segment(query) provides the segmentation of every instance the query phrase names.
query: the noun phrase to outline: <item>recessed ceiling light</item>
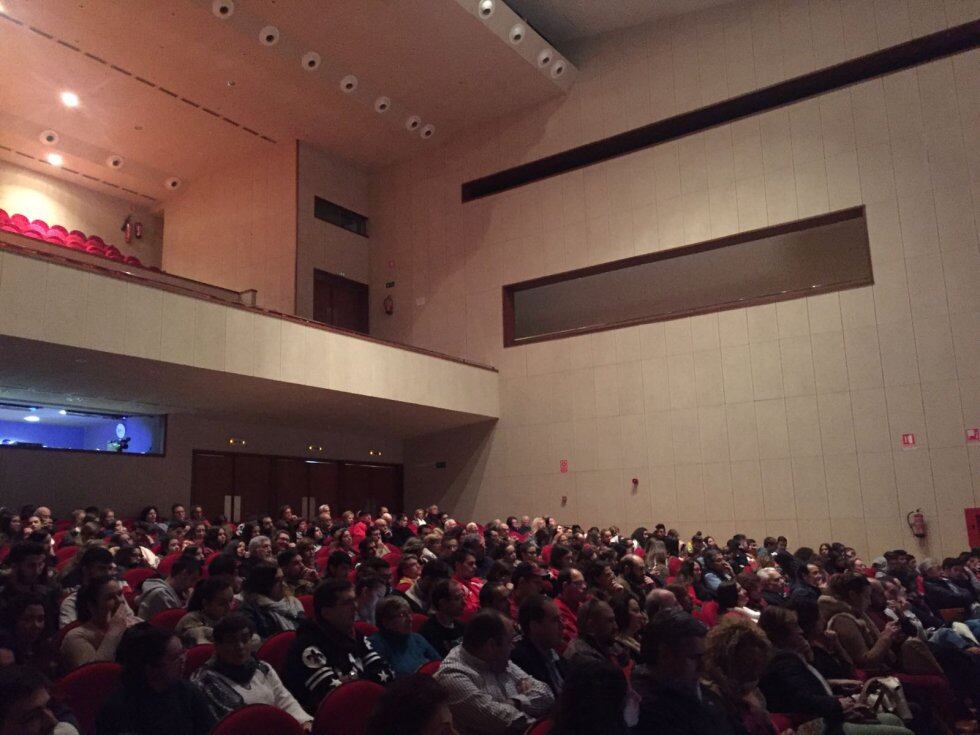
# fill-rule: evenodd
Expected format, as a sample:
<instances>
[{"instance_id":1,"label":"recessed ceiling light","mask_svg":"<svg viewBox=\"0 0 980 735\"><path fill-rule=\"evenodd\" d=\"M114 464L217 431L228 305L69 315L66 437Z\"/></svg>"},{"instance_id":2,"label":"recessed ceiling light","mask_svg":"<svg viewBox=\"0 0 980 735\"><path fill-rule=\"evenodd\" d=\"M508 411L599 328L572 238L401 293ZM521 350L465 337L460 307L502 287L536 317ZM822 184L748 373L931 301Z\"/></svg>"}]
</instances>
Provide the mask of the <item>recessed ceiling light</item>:
<instances>
[{"instance_id":1,"label":"recessed ceiling light","mask_svg":"<svg viewBox=\"0 0 980 735\"><path fill-rule=\"evenodd\" d=\"M60 154L54 153L49 153L46 158L47 162L52 165L56 167L60 167L63 163L63 158Z\"/></svg>"},{"instance_id":2,"label":"recessed ceiling light","mask_svg":"<svg viewBox=\"0 0 980 735\"><path fill-rule=\"evenodd\" d=\"M494 0L480 0L478 7L478 12L481 18L486 19L493 15L495 7L494 6Z\"/></svg>"},{"instance_id":3,"label":"recessed ceiling light","mask_svg":"<svg viewBox=\"0 0 980 735\"><path fill-rule=\"evenodd\" d=\"M340 86L343 92L348 93L348 94L354 92L358 86L358 78L354 75L346 75L340 82Z\"/></svg>"},{"instance_id":4,"label":"recessed ceiling light","mask_svg":"<svg viewBox=\"0 0 980 735\"><path fill-rule=\"evenodd\" d=\"M278 28L271 25L267 25L260 30L259 35L260 43L267 46L272 46L279 42L280 36L280 32Z\"/></svg>"},{"instance_id":5,"label":"recessed ceiling light","mask_svg":"<svg viewBox=\"0 0 980 735\"><path fill-rule=\"evenodd\" d=\"M111 168L117 169L121 168L124 164L124 159L120 155L114 154L109 156L106 160L106 164Z\"/></svg>"},{"instance_id":6,"label":"recessed ceiling light","mask_svg":"<svg viewBox=\"0 0 980 735\"><path fill-rule=\"evenodd\" d=\"M67 415L67 411L65 409L61 409L58 411L59 415L63 415L61 416Z\"/></svg>"},{"instance_id":7,"label":"recessed ceiling light","mask_svg":"<svg viewBox=\"0 0 980 735\"><path fill-rule=\"evenodd\" d=\"M391 105L391 99L385 96L379 96L375 101L374 105L374 109L379 113L383 113L387 111Z\"/></svg>"},{"instance_id":8,"label":"recessed ceiling light","mask_svg":"<svg viewBox=\"0 0 980 735\"><path fill-rule=\"evenodd\" d=\"M537 60L539 67L547 67L551 63L553 56L553 51L549 48L545 48L538 53Z\"/></svg>"},{"instance_id":9,"label":"recessed ceiling light","mask_svg":"<svg viewBox=\"0 0 980 735\"><path fill-rule=\"evenodd\" d=\"M63 91L60 96L61 101L66 107L73 108L79 106L79 100L78 95L70 91Z\"/></svg>"},{"instance_id":10,"label":"recessed ceiling light","mask_svg":"<svg viewBox=\"0 0 980 735\"><path fill-rule=\"evenodd\" d=\"M566 66L564 61L562 59L558 59L553 63L550 73L553 78L559 78L564 74Z\"/></svg>"},{"instance_id":11,"label":"recessed ceiling light","mask_svg":"<svg viewBox=\"0 0 980 735\"><path fill-rule=\"evenodd\" d=\"M40 422L41 418L39 416L35 415L29 415L24 417L25 422L35 423Z\"/></svg>"},{"instance_id":12,"label":"recessed ceiling light","mask_svg":"<svg viewBox=\"0 0 980 735\"><path fill-rule=\"evenodd\" d=\"M423 139L427 139L432 137L434 135L435 129L434 125L430 124L425 124L421 129L420 134Z\"/></svg>"},{"instance_id":13,"label":"recessed ceiling light","mask_svg":"<svg viewBox=\"0 0 980 735\"><path fill-rule=\"evenodd\" d=\"M46 145L55 145L60 141L60 137L56 131L52 130L43 130L39 136L39 140Z\"/></svg>"},{"instance_id":14,"label":"recessed ceiling light","mask_svg":"<svg viewBox=\"0 0 980 735\"><path fill-rule=\"evenodd\" d=\"M405 124L406 129L410 131L414 131L419 129L422 123L421 118L417 115L413 115L406 119Z\"/></svg>"},{"instance_id":15,"label":"recessed ceiling light","mask_svg":"<svg viewBox=\"0 0 980 735\"><path fill-rule=\"evenodd\" d=\"M319 68L322 61L321 56L317 53L312 51L305 53L301 59L301 65L309 71L313 71Z\"/></svg>"},{"instance_id":16,"label":"recessed ceiling light","mask_svg":"<svg viewBox=\"0 0 980 735\"><path fill-rule=\"evenodd\" d=\"M519 22L510 29L509 36L510 42L513 44L520 44L524 39L526 32L525 26Z\"/></svg>"}]
</instances>

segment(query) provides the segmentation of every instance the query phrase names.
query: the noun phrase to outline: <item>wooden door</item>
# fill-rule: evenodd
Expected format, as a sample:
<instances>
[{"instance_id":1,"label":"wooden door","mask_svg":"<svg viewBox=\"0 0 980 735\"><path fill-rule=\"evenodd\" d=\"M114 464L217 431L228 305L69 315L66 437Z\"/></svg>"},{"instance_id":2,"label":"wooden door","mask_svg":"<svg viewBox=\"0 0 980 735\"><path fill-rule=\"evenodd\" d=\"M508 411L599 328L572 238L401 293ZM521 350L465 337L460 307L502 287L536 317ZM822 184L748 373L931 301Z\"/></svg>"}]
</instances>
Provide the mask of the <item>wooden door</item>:
<instances>
[{"instance_id":1,"label":"wooden door","mask_svg":"<svg viewBox=\"0 0 980 735\"><path fill-rule=\"evenodd\" d=\"M234 455L235 494L240 497L240 508L238 520L275 512L275 497L272 479L272 457L255 455Z\"/></svg>"},{"instance_id":2,"label":"wooden door","mask_svg":"<svg viewBox=\"0 0 980 735\"><path fill-rule=\"evenodd\" d=\"M365 509L375 514L380 505L386 506L393 512L401 512L403 503L403 492L401 467L397 466L349 463L343 463L341 478L342 492L344 507L352 510Z\"/></svg>"},{"instance_id":3,"label":"wooden door","mask_svg":"<svg viewBox=\"0 0 980 735\"><path fill-rule=\"evenodd\" d=\"M226 454L194 451L192 458L192 474L191 503L201 505L206 518L212 518L220 514L233 515L234 476L234 467L233 456Z\"/></svg>"},{"instance_id":4,"label":"wooden door","mask_svg":"<svg viewBox=\"0 0 980 735\"><path fill-rule=\"evenodd\" d=\"M325 503L330 505L332 512L336 518L344 509L340 485L340 466L338 462L316 460L307 464L309 483L309 493L314 515L318 506Z\"/></svg>"},{"instance_id":5,"label":"wooden door","mask_svg":"<svg viewBox=\"0 0 980 735\"><path fill-rule=\"evenodd\" d=\"M280 507L287 504L292 507L293 512L304 517L311 517L312 513L309 508L308 474L307 465L302 459L288 458L275 458L273 461L274 507L269 511L277 513Z\"/></svg>"},{"instance_id":6,"label":"wooden door","mask_svg":"<svg viewBox=\"0 0 980 735\"><path fill-rule=\"evenodd\" d=\"M368 285L316 269L314 273L314 320L325 324L366 334L369 334L369 290Z\"/></svg>"}]
</instances>

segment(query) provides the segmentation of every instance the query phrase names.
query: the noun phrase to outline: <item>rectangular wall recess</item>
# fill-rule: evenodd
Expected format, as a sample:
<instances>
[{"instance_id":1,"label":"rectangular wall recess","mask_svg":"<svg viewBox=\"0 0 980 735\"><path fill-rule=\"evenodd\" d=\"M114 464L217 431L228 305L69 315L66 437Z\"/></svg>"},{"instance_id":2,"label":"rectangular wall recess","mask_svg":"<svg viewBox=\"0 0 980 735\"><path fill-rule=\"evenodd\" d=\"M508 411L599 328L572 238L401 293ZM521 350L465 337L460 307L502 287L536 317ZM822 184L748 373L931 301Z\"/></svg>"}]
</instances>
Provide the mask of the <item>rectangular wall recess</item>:
<instances>
[{"instance_id":1,"label":"rectangular wall recess","mask_svg":"<svg viewBox=\"0 0 980 735\"><path fill-rule=\"evenodd\" d=\"M655 321L660 321L796 298L873 284L873 277L864 207L859 207L669 250L648 254L509 285L503 287L504 340L507 347Z\"/></svg>"}]
</instances>

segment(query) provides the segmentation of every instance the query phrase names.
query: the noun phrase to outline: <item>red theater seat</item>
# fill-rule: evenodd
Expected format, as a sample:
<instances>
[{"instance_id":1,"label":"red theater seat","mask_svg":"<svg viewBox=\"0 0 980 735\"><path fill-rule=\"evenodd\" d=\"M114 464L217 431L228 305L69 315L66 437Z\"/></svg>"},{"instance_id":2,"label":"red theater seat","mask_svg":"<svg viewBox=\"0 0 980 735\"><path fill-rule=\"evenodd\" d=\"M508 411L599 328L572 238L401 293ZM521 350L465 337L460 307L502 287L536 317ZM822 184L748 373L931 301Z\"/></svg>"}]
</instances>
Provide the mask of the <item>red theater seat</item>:
<instances>
[{"instance_id":1,"label":"red theater seat","mask_svg":"<svg viewBox=\"0 0 980 735\"><path fill-rule=\"evenodd\" d=\"M382 686L373 682L364 680L356 680L343 684L323 699L316 713L312 731L313 735L364 735L368 719L384 690Z\"/></svg>"},{"instance_id":2,"label":"red theater seat","mask_svg":"<svg viewBox=\"0 0 980 735\"><path fill-rule=\"evenodd\" d=\"M303 607L305 616L312 621L314 618L314 612L313 595L311 594L297 596L297 598L301 603Z\"/></svg>"},{"instance_id":3,"label":"red theater seat","mask_svg":"<svg viewBox=\"0 0 980 735\"><path fill-rule=\"evenodd\" d=\"M165 577L169 575L173 564L181 557L182 553L173 553L175 554L170 554L161 559L156 570L160 575Z\"/></svg>"},{"instance_id":4,"label":"red theater seat","mask_svg":"<svg viewBox=\"0 0 980 735\"><path fill-rule=\"evenodd\" d=\"M29 228L30 222L24 215L18 213L10 216L10 223L16 227L20 230L23 231Z\"/></svg>"},{"instance_id":5,"label":"red theater seat","mask_svg":"<svg viewBox=\"0 0 980 735\"><path fill-rule=\"evenodd\" d=\"M529 727L524 735L547 735L556 724L550 720L539 720Z\"/></svg>"},{"instance_id":6,"label":"red theater seat","mask_svg":"<svg viewBox=\"0 0 980 735\"><path fill-rule=\"evenodd\" d=\"M145 581L150 578L157 576L156 570L148 567L140 567L127 570L123 575L124 580L133 591L140 591Z\"/></svg>"},{"instance_id":7,"label":"red theater seat","mask_svg":"<svg viewBox=\"0 0 980 735\"><path fill-rule=\"evenodd\" d=\"M60 679L55 686L56 691L66 703L78 721L80 735L96 735L95 723L96 716L108 697L117 686L121 671L121 666L115 663L105 662L97 662L82 666Z\"/></svg>"},{"instance_id":8,"label":"red theater seat","mask_svg":"<svg viewBox=\"0 0 980 735\"><path fill-rule=\"evenodd\" d=\"M377 626L365 621L356 621L354 626L357 633L363 636L369 636L378 632Z\"/></svg>"},{"instance_id":9,"label":"red theater seat","mask_svg":"<svg viewBox=\"0 0 980 735\"><path fill-rule=\"evenodd\" d=\"M442 661L430 661L421 665L418 669L416 673L432 676L439 670Z\"/></svg>"},{"instance_id":10,"label":"red theater seat","mask_svg":"<svg viewBox=\"0 0 980 735\"><path fill-rule=\"evenodd\" d=\"M272 732L281 735L304 735L304 730L297 720L283 710L273 706L264 704L251 704L234 711L219 722L211 731L211 735L267 735Z\"/></svg>"},{"instance_id":11,"label":"red theater seat","mask_svg":"<svg viewBox=\"0 0 980 735\"><path fill-rule=\"evenodd\" d=\"M214 655L214 644L206 643L193 646L187 650L183 670L183 677L188 678L209 659Z\"/></svg>"},{"instance_id":12,"label":"red theater seat","mask_svg":"<svg viewBox=\"0 0 980 735\"><path fill-rule=\"evenodd\" d=\"M56 549L55 554L56 558L59 563L72 558L78 553L80 547L76 545L68 546Z\"/></svg>"},{"instance_id":13,"label":"red theater seat","mask_svg":"<svg viewBox=\"0 0 980 735\"><path fill-rule=\"evenodd\" d=\"M425 623L428 619L428 616L420 613L413 613L412 616L412 624L411 622L412 631L418 633L421 628Z\"/></svg>"},{"instance_id":14,"label":"red theater seat","mask_svg":"<svg viewBox=\"0 0 980 735\"><path fill-rule=\"evenodd\" d=\"M169 631L173 631L180 620L186 613L185 608L173 608L158 613L151 618L148 622L154 627Z\"/></svg>"},{"instance_id":15,"label":"red theater seat","mask_svg":"<svg viewBox=\"0 0 980 735\"><path fill-rule=\"evenodd\" d=\"M268 663L282 678L284 671L286 656L296 637L295 631L284 631L270 637L261 645L256 655L258 659Z\"/></svg>"}]
</instances>

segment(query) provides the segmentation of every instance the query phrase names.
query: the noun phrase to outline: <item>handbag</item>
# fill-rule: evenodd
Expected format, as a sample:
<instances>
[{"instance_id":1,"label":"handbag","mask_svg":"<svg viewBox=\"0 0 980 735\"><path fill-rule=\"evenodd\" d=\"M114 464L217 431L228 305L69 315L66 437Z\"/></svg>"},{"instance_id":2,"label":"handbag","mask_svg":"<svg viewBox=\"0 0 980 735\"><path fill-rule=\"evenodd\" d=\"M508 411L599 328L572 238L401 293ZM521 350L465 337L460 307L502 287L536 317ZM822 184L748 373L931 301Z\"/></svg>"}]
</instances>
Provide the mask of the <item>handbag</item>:
<instances>
[{"instance_id":1,"label":"handbag","mask_svg":"<svg viewBox=\"0 0 980 735\"><path fill-rule=\"evenodd\" d=\"M895 676L883 676L870 678L865 684L857 700L876 713L884 712L893 714L905 721L911 721L913 716L900 681Z\"/></svg>"}]
</instances>

